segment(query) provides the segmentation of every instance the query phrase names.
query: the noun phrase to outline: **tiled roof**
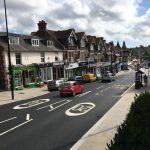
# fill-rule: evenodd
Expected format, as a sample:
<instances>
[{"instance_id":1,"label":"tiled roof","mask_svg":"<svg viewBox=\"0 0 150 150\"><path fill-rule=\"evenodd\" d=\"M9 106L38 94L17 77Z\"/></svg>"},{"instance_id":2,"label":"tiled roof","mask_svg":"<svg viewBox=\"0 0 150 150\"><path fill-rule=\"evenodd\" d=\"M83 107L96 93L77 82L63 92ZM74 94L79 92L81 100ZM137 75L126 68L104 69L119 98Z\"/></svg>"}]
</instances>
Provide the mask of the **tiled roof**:
<instances>
[{"instance_id":1,"label":"tiled roof","mask_svg":"<svg viewBox=\"0 0 150 150\"><path fill-rule=\"evenodd\" d=\"M42 42L42 39L36 36L24 35L17 34L11 33L8 34L11 36L15 36L19 37L19 44L10 44L10 50L13 51L19 51L17 52L21 51L28 52L33 52L48 51L63 51L60 49L55 47L55 46L50 47L46 47L48 46ZM0 45L5 49L3 50L7 50L8 49L7 44L7 39L5 33L0 32ZM39 39L39 46L32 46L31 41L32 37L33 38Z\"/></svg>"}]
</instances>

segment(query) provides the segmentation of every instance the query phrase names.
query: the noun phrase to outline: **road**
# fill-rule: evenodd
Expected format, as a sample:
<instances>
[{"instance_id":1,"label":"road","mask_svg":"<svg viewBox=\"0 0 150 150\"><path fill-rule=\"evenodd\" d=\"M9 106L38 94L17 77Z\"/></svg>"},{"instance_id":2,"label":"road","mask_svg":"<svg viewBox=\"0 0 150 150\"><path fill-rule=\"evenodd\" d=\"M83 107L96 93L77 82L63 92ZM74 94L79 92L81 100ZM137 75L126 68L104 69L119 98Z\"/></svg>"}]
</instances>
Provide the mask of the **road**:
<instances>
[{"instance_id":1,"label":"road","mask_svg":"<svg viewBox=\"0 0 150 150\"><path fill-rule=\"evenodd\" d=\"M114 82L100 83L99 81L91 83L84 84L85 92L74 97L65 96L67 97L60 97L58 91L54 91L42 96L9 104L1 106L0 107L0 150L67 150L74 145L100 118L120 99L122 93L129 87L133 84L134 80L134 72L127 72L126 74L118 76Z\"/></svg>"}]
</instances>

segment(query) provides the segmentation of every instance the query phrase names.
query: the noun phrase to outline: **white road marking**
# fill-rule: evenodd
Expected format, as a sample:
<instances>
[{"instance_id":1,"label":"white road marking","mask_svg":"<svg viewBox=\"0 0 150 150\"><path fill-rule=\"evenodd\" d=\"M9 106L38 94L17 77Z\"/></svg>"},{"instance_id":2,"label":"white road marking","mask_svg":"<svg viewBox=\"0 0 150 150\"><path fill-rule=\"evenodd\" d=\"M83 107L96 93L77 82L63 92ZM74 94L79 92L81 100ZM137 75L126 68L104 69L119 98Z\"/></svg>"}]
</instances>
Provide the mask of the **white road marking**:
<instances>
[{"instance_id":1,"label":"white road marking","mask_svg":"<svg viewBox=\"0 0 150 150\"><path fill-rule=\"evenodd\" d=\"M45 106L41 107L35 110L40 110L46 108L46 107L50 107L52 110L57 109L53 106L57 104L64 103L62 104L61 105L62 106L64 104L68 103L69 102L73 100L69 100L65 99L66 100L59 101ZM60 107L60 105L58 106ZM57 108L58 108L58 107L57 106ZM50 111L51 111L51 110L50 109Z\"/></svg>"},{"instance_id":2,"label":"white road marking","mask_svg":"<svg viewBox=\"0 0 150 150\"><path fill-rule=\"evenodd\" d=\"M31 119L18 125L4 132L0 133L0 137L1 136L7 133L20 127L24 125L25 124L26 124L34 119Z\"/></svg>"},{"instance_id":3,"label":"white road marking","mask_svg":"<svg viewBox=\"0 0 150 150\"><path fill-rule=\"evenodd\" d=\"M26 120L30 120L30 114L27 114L26 116Z\"/></svg>"},{"instance_id":4,"label":"white road marking","mask_svg":"<svg viewBox=\"0 0 150 150\"><path fill-rule=\"evenodd\" d=\"M74 96L76 97L81 97L91 92L92 91L89 91L85 92L79 95Z\"/></svg>"},{"instance_id":5,"label":"white road marking","mask_svg":"<svg viewBox=\"0 0 150 150\"><path fill-rule=\"evenodd\" d=\"M86 102L84 103L80 103L74 106L67 110L66 110L65 114L69 116L77 116L85 114L95 107L95 104L94 103Z\"/></svg>"},{"instance_id":6,"label":"white road marking","mask_svg":"<svg viewBox=\"0 0 150 150\"><path fill-rule=\"evenodd\" d=\"M99 89L106 86L104 85L101 86L96 88L97 89Z\"/></svg>"},{"instance_id":7,"label":"white road marking","mask_svg":"<svg viewBox=\"0 0 150 150\"><path fill-rule=\"evenodd\" d=\"M12 109L23 109L32 107L38 105L45 103L51 100L49 99L38 99L40 100L36 100L32 101L22 104L16 106Z\"/></svg>"},{"instance_id":8,"label":"white road marking","mask_svg":"<svg viewBox=\"0 0 150 150\"><path fill-rule=\"evenodd\" d=\"M14 117L10 118L6 120L0 122L1 123L3 123L17 118L18 117Z\"/></svg>"},{"instance_id":9,"label":"white road marking","mask_svg":"<svg viewBox=\"0 0 150 150\"><path fill-rule=\"evenodd\" d=\"M67 100L66 102L62 104L57 106L58 107L54 107L50 110L48 111L52 111L68 103L73 100Z\"/></svg>"}]
</instances>

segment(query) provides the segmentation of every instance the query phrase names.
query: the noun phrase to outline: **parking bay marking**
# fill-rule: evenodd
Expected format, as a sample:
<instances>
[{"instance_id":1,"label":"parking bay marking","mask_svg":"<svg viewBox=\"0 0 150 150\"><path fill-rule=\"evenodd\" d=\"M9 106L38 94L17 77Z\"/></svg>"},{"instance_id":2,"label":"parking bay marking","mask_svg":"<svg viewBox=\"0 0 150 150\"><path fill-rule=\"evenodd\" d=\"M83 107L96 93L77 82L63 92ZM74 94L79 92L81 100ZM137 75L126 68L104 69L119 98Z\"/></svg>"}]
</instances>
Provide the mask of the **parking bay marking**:
<instances>
[{"instance_id":1,"label":"parking bay marking","mask_svg":"<svg viewBox=\"0 0 150 150\"><path fill-rule=\"evenodd\" d=\"M50 101L50 99L38 99L40 100L36 100L32 101L22 104L16 106L12 109L24 109L32 107L38 105L45 103Z\"/></svg>"},{"instance_id":2,"label":"parking bay marking","mask_svg":"<svg viewBox=\"0 0 150 150\"><path fill-rule=\"evenodd\" d=\"M67 99L53 103L49 105L44 106L37 109L35 110L39 110L49 107L50 108L49 111L55 110L56 109L72 101L73 100L68 100Z\"/></svg>"},{"instance_id":3,"label":"parking bay marking","mask_svg":"<svg viewBox=\"0 0 150 150\"><path fill-rule=\"evenodd\" d=\"M79 95L74 96L76 97L81 97L91 92L92 91L89 91L85 92Z\"/></svg>"},{"instance_id":4,"label":"parking bay marking","mask_svg":"<svg viewBox=\"0 0 150 150\"><path fill-rule=\"evenodd\" d=\"M18 117L14 117L10 118L6 120L1 121L0 124L6 122L10 121L11 120L16 119Z\"/></svg>"},{"instance_id":5,"label":"parking bay marking","mask_svg":"<svg viewBox=\"0 0 150 150\"><path fill-rule=\"evenodd\" d=\"M24 125L25 124L26 124L34 119L30 119L30 120L24 122L12 128L11 128L8 130L4 132L0 133L0 137L1 136L13 130L15 130L15 129L20 127Z\"/></svg>"}]
</instances>

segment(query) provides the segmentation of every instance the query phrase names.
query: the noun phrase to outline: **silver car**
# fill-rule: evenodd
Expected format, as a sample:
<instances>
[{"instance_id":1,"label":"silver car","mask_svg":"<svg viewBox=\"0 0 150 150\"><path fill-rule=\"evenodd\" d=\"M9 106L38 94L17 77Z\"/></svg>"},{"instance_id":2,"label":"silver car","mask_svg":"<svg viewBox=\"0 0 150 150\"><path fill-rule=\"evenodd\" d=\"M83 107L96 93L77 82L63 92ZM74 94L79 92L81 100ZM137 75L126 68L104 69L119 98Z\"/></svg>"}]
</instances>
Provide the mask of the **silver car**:
<instances>
[{"instance_id":1,"label":"silver car","mask_svg":"<svg viewBox=\"0 0 150 150\"><path fill-rule=\"evenodd\" d=\"M49 91L56 90L60 89L58 88L66 81L64 79L61 79L57 80L52 80L47 83L47 87Z\"/></svg>"},{"instance_id":2,"label":"silver car","mask_svg":"<svg viewBox=\"0 0 150 150\"><path fill-rule=\"evenodd\" d=\"M102 75L102 81L110 81L110 82L115 80L115 76L111 73L109 72Z\"/></svg>"}]
</instances>

